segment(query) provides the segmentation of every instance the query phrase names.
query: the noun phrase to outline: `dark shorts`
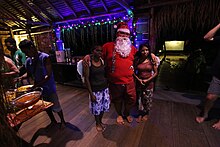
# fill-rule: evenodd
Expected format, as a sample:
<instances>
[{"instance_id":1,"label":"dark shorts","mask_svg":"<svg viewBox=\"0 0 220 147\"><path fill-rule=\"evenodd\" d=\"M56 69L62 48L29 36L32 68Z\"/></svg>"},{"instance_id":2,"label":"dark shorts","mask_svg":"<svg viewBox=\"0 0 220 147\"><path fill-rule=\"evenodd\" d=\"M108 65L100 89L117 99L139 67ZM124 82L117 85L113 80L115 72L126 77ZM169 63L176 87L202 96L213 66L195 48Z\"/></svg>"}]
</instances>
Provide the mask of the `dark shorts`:
<instances>
[{"instance_id":1,"label":"dark shorts","mask_svg":"<svg viewBox=\"0 0 220 147\"><path fill-rule=\"evenodd\" d=\"M220 79L217 78L213 76L212 80L208 89L208 93L213 94L220 95Z\"/></svg>"}]
</instances>

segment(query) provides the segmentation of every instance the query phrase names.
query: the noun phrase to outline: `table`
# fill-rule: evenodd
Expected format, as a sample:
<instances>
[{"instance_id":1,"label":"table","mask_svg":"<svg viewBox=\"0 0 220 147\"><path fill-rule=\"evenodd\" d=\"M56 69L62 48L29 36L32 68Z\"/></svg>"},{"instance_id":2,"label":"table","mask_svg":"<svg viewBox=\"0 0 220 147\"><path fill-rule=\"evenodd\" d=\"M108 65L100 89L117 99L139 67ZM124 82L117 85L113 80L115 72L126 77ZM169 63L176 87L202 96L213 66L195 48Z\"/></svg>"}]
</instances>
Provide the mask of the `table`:
<instances>
[{"instance_id":1,"label":"table","mask_svg":"<svg viewBox=\"0 0 220 147\"><path fill-rule=\"evenodd\" d=\"M7 115L8 121L11 127L14 127L30 119L34 116L42 112L53 105L53 103L44 101L43 100L39 100L36 104L35 103L31 109L26 108L14 113L10 113Z\"/></svg>"}]
</instances>

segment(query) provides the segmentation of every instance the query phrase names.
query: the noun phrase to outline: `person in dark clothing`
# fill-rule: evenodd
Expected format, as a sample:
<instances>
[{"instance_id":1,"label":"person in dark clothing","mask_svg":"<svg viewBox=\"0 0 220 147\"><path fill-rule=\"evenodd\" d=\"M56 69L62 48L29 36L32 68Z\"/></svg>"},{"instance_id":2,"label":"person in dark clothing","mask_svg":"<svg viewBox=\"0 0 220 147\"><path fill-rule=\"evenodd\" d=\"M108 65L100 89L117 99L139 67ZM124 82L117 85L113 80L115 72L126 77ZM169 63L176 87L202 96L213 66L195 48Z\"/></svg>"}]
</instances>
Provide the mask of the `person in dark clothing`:
<instances>
[{"instance_id":1,"label":"person in dark clothing","mask_svg":"<svg viewBox=\"0 0 220 147\"><path fill-rule=\"evenodd\" d=\"M205 105L202 112L201 116L196 117L196 121L199 123L200 123L204 122L207 117L208 117L208 113L209 111L212 107L217 98L219 97L220 93L220 51L218 51L218 54L214 62L212 69L212 80L209 87L206 98ZM220 22L219 24L209 31L204 37L205 40L210 41L214 41L220 43L220 36L215 36L216 32L220 29ZM212 126L214 128L220 130L220 120Z\"/></svg>"},{"instance_id":2,"label":"person in dark clothing","mask_svg":"<svg viewBox=\"0 0 220 147\"><path fill-rule=\"evenodd\" d=\"M108 111L110 106L110 99L108 86L106 77L105 76L105 66L103 60L101 59L102 53L102 47L100 46L96 46L93 49L91 57L90 55L90 60L89 65L87 64L83 64L83 75L85 79L85 84L89 92L90 98L90 108L91 112L95 117L96 123L96 127L97 131L101 132L105 130L105 126L102 122L103 113Z\"/></svg>"}]
</instances>

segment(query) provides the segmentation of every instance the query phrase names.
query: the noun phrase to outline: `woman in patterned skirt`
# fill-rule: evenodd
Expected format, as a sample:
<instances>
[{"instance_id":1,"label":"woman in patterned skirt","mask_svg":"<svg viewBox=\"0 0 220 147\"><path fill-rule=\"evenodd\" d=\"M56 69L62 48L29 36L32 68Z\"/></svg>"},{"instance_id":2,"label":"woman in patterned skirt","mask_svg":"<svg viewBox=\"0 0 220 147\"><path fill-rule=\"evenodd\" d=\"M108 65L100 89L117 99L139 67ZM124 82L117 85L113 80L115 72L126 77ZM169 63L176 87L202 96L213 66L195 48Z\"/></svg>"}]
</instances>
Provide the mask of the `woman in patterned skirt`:
<instances>
[{"instance_id":1,"label":"woman in patterned skirt","mask_svg":"<svg viewBox=\"0 0 220 147\"><path fill-rule=\"evenodd\" d=\"M108 86L106 77L105 76L105 66L103 60L101 59L102 53L102 47L100 46L95 46L92 50L92 55L90 55L90 64L83 64L83 75L85 79L85 84L89 92L90 98L90 107L91 113L95 116L96 126L97 131L101 132L105 130L105 126L102 122L103 113L109 110L110 103L110 99Z\"/></svg>"},{"instance_id":2,"label":"woman in patterned skirt","mask_svg":"<svg viewBox=\"0 0 220 147\"><path fill-rule=\"evenodd\" d=\"M157 59L155 55L151 53L149 45L143 44L141 46L140 44L139 50L136 55L135 61L134 62L135 76L137 80L137 86L138 106L138 117L136 120L137 122L146 121L148 118L149 112L151 108L152 104L152 100L154 84L154 79L158 74L158 63Z\"/></svg>"}]
</instances>

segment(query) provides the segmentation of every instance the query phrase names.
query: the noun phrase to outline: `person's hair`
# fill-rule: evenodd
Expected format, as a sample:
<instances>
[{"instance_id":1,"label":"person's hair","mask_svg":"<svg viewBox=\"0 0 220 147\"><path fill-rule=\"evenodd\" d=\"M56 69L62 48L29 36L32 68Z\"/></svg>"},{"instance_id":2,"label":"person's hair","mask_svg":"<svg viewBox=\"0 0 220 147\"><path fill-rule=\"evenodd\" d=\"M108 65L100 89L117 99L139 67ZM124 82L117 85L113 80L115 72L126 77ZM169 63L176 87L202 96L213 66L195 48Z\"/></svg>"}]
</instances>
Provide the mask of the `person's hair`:
<instances>
[{"instance_id":1,"label":"person's hair","mask_svg":"<svg viewBox=\"0 0 220 147\"><path fill-rule=\"evenodd\" d=\"M14 38L10 37L9 36L6 40L5 38L5 42L4 40L5 44L8 42L11 44L16 46L16 42Z\"/></svg>"},{"instance_id":2,"label":"person's hair","mask_svg":"<svg viewBox=\"0 0 220 147\"><path fill-rule=\"evenodd\" d=\"M143 62L143 60L144 60L146 59L141 59L141 55L142 57L141 52L141 51L143 47L147 47L149 51L149 53L147 57L148 59L149 57L149 59L153 64L151 53L151 49L149 44L141 44L139 47L139 48L135 56L135 65L137 65Z\"/></svg>"},{"instance_id":3,"label":"person's hair","mask_svg":"<svg viewBox=\"0 0 220 147\"><path fill-rule=\"evenodd\" d=\"M102 46L98 44L96 46L95 44L92 48L91 46L91 53L98 47L102 47Z\"/></svg>"},{"instance_id":4,"label":"person's hair","mask_svg":"<svg viewBox=\"0 0 220 147\"><path fill-rule=\"evenodd\" d=\"M34 46L33 42L29 40L25 39L23 40L19 43L19 47L20 49L25 48L31 48L29 47Z\"/></svg>"}]
</instances>

